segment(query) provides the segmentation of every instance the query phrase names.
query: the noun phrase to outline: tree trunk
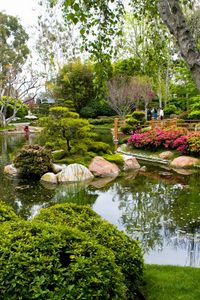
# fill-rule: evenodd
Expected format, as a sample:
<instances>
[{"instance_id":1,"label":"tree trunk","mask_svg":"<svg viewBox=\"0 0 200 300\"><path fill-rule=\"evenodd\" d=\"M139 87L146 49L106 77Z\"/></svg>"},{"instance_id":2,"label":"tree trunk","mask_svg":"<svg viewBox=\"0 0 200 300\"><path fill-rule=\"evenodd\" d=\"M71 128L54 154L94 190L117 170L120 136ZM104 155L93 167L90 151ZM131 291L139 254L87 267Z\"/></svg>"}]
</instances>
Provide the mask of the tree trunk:
<instances>
[{"instance_id":1,"label":"tree trunk","mask_svg":"<svg viewBox=\"0 0 200 300\"><path fill-rule=\"evenodd\" d=\"M6 125L6 119L3 113L0 113L0 126L2 127L6 127L7 123Z\"/></svg>"},{"instance_id":2,"label":"tree trunk","mask_svg":"<svg viewBox=\"0 0 200 300\"><path fill-rule=\"evenodd\" d=\"M178 44L181 54L183 58L186 62L190 70L197 87L200 92L200 53L190 31L189 30L186 23L186 20L179 4L180 0L158 0L158 4L157 4L160 15L162 19L169 29L171 33L175 38Z\"/></svg>"}]
</instances>

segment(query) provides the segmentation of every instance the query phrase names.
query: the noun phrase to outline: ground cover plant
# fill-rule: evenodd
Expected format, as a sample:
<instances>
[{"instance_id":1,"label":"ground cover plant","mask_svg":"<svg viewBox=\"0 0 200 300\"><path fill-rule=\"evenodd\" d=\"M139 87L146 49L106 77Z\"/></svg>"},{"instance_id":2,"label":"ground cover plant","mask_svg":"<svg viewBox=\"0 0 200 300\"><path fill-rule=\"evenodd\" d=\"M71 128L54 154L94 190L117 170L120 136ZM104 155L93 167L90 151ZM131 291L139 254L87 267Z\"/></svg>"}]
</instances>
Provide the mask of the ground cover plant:
<instances>
[{"instance_id":1,"label":"ground cover plant","mask_svg":"<svg viewBox=\"0 0 200 300\"><path fill-rule=\"evenodd\" d=\"M62 204L42 210L38 217L31 221L15 220L10 221L10 218L5 219L0 228L0 264L1 268L0 277L0 281L1 299L7 300L22 299L53 299L58 300L65 299L69 300L80 299L120 299L118 300L136 299L136 295L141 286L143 275L143 261L141 251L137 242L131 239L121 232L114 226L105 221L88 207L69 204Z\"/></svg>"},{"instance_id":2,"label":"ground cover plant","mask_svg":"<svg viewBox=\"0 0 200 300\"><path fill-rule=\"evenodd\" d=\"M187 134L181 129L177 129L173 128L165 129L156 128L142 133L140 132L136 132L132 134L128 141L128 145L140 149L150 150L153 151L158 150L163 148L166 149L172 149L180 151L183 154L189 154L199 156L200 154L200 132L195 132Z\"/></svg>"}]
</instances>

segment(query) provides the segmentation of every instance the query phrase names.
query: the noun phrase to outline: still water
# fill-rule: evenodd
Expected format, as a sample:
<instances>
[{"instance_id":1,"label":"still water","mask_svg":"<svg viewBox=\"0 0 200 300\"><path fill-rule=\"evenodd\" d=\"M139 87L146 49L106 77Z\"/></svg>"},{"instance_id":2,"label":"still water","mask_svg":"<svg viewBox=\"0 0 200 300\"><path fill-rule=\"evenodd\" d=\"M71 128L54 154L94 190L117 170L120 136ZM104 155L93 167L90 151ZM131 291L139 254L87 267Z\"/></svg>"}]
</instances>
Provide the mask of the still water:
<instances>
[{"instance_id":1,"label":"still water","mask_svg":"<svg viewBox=\"0 0 200 300\"><path fill-rule=\"evenodd\" d=\"M189 175L179 174L173 171L147 165L147 171L139 173L135 172L130 172L122 175L116 179L110 178L98 179L86 184L62 184L56 186L30 181L23 180L11 177L3 173L3 167L12 161L13 157L16 152L25 142L34 143L36 138L30 137L29 141L26 141L23 135L9 135L7 136L0 136L0 198L13 206L17 213L27 219L33 218L41 208L57 203L72 202L78 204L88 204L99 214L104 218L112 223L132 237L141 241L141 246L144 252L145 262L150 263L200 267L200 173L193 173Z\"/></svg>"}]
</instances>

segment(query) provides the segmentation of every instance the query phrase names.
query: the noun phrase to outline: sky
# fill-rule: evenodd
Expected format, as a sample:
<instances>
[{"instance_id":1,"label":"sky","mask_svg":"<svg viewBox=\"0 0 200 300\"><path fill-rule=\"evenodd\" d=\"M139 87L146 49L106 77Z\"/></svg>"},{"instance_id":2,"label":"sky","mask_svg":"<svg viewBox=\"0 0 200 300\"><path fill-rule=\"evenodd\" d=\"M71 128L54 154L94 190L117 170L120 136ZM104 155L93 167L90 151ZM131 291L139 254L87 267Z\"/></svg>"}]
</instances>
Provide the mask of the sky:
<instances>
[{"instance_id":1,"label":"sky","mask_svg":"<svg viewBox=\"0 0 200 300\"><path fill-rule=\"evenodd\" d=\"M28 28L32 25L36 24L37 22L37 6L38 0L0 0L0 11L4 11L7 14L14 15L12 16L17 16L20 20L22 22L20 22L24 27Z\"/></svg>"}]
</instances>

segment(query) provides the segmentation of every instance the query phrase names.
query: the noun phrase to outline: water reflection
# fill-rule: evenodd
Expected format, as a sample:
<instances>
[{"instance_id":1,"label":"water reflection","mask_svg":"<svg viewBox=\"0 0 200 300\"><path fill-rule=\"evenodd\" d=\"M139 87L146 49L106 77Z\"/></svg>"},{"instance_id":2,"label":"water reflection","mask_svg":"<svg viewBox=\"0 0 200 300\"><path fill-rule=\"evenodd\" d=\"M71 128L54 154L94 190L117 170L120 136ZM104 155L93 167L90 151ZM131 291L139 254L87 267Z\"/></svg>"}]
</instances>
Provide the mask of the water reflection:
<instances>
[{"instance_id":1,"label":"water reflection","mask_svg":"<svg viewBox=\"0 0 200 300\"><path fill-rule=\"evenodd\" d=\"M94 181L80 184L72 184L50 185L43 183L23 180L3 174L3 169L4 165L10 162L18 147L21 147L25 141L23 136L8 136L0 137L0 180L1 184L0 193L0 198L13 206L17 213L27 219L33 218L41 208L60 202L71 202L79 204L88 204L104 218L108 220L126 232L131 236L141 241L142 248L144 249L146 262L150 263L184 265L200 267L200 196L199 173L190 174L189 176L176 173L168 169L153 168L147 165L147 172L130 172L116 179L112 178L99 179ZM28 142L34 143L34 138L31 138Z\"/></svg>"}]
</instances>

